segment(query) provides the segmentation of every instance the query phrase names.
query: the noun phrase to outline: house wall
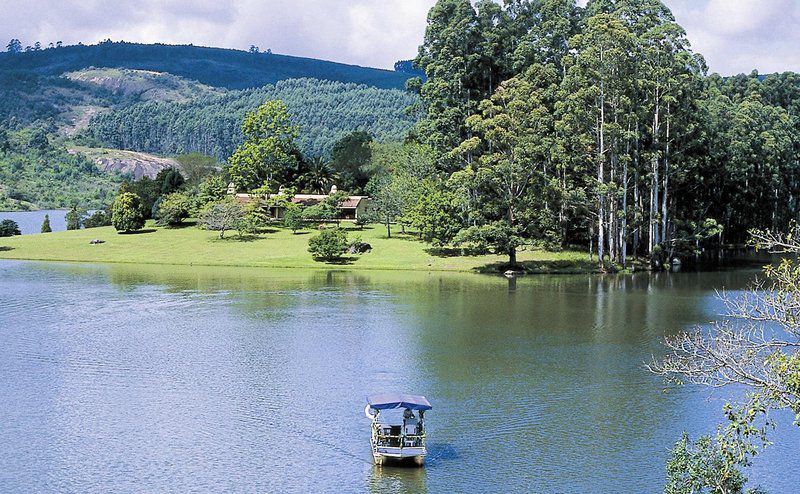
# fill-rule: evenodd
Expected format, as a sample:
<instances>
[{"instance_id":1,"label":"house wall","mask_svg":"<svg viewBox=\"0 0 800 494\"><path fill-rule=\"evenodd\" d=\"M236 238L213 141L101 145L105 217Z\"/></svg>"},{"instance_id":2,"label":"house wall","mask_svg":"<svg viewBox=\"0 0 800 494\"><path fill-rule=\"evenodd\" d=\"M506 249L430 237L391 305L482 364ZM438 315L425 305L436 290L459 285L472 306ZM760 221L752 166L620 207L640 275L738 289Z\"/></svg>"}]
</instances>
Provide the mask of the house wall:
<instances>
[{"instance_id":1,"label":"house wall","mask_svg":"<svg viewBox=\"0 0 800 494\"><path fill-rule=\"evenodd\" d=\"M365 214L368 210L370 206L370 200L366 198L365 198L360 201L360 202L356 211L356 218L360 217Z\"/></svg>"}]
</instances>

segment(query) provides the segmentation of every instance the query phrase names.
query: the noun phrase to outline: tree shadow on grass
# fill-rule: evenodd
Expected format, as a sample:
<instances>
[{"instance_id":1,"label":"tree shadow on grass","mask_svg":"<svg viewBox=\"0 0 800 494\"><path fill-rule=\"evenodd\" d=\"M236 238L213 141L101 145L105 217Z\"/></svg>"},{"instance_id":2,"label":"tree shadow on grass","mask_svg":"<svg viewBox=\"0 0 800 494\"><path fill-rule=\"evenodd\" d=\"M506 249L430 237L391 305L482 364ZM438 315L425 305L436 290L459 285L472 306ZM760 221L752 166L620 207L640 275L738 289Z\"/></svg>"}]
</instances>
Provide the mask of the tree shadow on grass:
<instances>
[{"instance_id":1,"label":"tree shadow on grass","mask_svg":"<svg viewBox=\"0 0 800 494\"><path fill-rule=\"evenodd\" d=\"M171 229L174 230L184 229L197 226L197 222L195 221L185 221L178 224L165 226L165 228Z\"/></svg>"},{"instance_id":2,"label":"tree shadow on grass","mask_svg":"<svg viewBox=\"0 0 800 494\"><path fill-rule=\"evenodd\" d=\"M147 234L154 233L158 230L150 228L152 229L144 229L135 231L123 232L118 232L118 234L123 235L134 235Z\"/></svg>"},{"instance_id":3,"label":"tree shadow on grass","mask_svg":"<svg viewBox=\"0 0 800 494\"><path fill-rule=\"evenodd\" d=\"M544 260L542 261L522 261L513 266L506 262L497 262L488 264L474 268L478 273L493 274L503 273L509 270L520 271L526 274L580 274L597 272L597 263L587 260Z\"/></svg>"},{"instance_id":4,"label":"tree shadow on grass","mask_svg":"<svg viewBox=\"0 0 800 494\"><path fill-rule=\"evenodd\" d=\"M14 248L9 246L0 246L0 252L5 252L9 251L14 250Z\"/></svg>"},{"instance_id":5,"label":"tree shadow on grass","mask_svg":"<svg viewBox=\"0 0 800 494\"><path fill-rule=\"evenodd\" d=\"M347 265L351 265L360 258L356 256L344 256L337 259L331 260L327 260L315 259L315 261L326 264L331 265L337 265L342 266Z\"/></svg>"},{"instance_id":6,"label":"tree shadow on grass","mask_svg":"<svg viewBox=\"0 0 800 494\"><path fill-rule=\"evenodd\" d=\"M275 229L271 229L267 228L269 229L259 229L259 233L262 234L274 234L279 232L279 230Z\"/></svg>"},{"instance_id":7,"label":"tree shadow on grass","mask_svg":"<svg viewBox=\"0 0 800 494\"><path fill-rule=\"evenodd\" d=\"M216 237L214 241L229 242L238 242L247 243L256 241L261 238L257 235L232 235L230 236L226 236L222 238Z\"/></svg>"},{"instance_id":8,"label":"tree shadow on grass","mask_svg":"<svg viewBox=\"0 0 800 494\"><path fill-rule=\"evenodd\" d=\"M425 252L434 257L449 258L462 256L462 250L458 248L448 247L431 247L425 249Z\"/></svg>"},{"instance_id":9,"label":"tree shadow on grass","mask_svg":"<svg viewBox=\"0 0 800 494\"><path fill-rule=\"evenodd\" d=\"M298 236L307 235L308 235L312 232L306 231L298 231L292 234L293 235Z\"/></svg>"}]
</instances>

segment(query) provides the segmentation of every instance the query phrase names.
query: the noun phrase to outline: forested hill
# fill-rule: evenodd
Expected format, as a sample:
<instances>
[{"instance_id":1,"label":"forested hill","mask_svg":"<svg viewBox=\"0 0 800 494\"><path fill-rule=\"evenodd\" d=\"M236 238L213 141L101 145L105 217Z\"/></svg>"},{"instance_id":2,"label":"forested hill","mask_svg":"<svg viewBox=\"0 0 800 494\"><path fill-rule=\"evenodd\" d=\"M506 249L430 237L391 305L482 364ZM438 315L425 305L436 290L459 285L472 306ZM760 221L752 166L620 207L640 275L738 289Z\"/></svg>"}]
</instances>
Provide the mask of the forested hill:
<instances>
[{"instance_id":1,"label":"forested hill","mask_svg":"<svg viewBox=\"0 0 800 494\"><path fill-rule=\"evenodd\" d=\"M309 157L327 155L337 140L351 132L359 130L366 131L379 140L401 140L415 123L405 112L416 100L416 96L406 91L381 89L360 85L310 79L293 79L255 89L228 92L224 94L204 93L187 102L147 101L95 116L89 126L89 133L107 146L166 155L197 152L216 156L220 160L225 160L242 141L241 124L246 112L253 110L268 100L281 100L287 105L293 121L301 128L298 143L302 152Z\"/></svg>"},{"instance_id":2,"label":"forested hill","mask_svg":"<svg viewBox=\"0 0 800 494\"><path fill-rule=\"evenodd\" d=\"M252 53L239 50L185 45L141 44L122 42L106 42L95 45L78 45L16 53L0 53L0 72L49 76L55 76L91 67L104 67L146 70L169 73L210 86L232 89L241 89L259 87L292 78L313 78L348 83L362 84L379 88L403 88L406 80L412 76L405 72L377 69L320 60L268 53Z\"/></svg>"}]
</instances>

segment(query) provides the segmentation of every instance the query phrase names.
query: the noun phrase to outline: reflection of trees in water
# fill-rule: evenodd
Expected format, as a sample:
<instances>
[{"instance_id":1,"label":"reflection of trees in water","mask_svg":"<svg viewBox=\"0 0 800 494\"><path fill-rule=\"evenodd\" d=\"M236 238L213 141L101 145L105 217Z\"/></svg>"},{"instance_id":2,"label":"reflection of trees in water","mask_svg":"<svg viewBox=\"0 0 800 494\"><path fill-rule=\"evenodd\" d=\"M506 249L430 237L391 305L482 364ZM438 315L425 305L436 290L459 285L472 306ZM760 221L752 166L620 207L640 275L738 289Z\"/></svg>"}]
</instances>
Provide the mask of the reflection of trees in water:
<instances>
[{"instance_id":1,"label":"reflection of trees in water","mask_svg":"<svg viewBox=\"0 0 800 494\"><path fill-rule=\"evenodd\" d=\"M706 321L711 315L709 303L718 287L739 288L750 277L750 273L644 273L624 276L534 276L517 278L515 289L489 284L441 281L438 288L405 295L401 302L414 304L417 326L408 329L407 340L418 342L420 373L431 376L431 399L440 404L430 430L431 436L455 444L471 443L471 456L491 457L511 467L521 461L508 451L523 451L527 465L553 465L554 451L558 469L579 476L587 471L612 468L631 458L630 465L645 468L653 453L655 437L667 439L657 453L668 450L676 436L663 433L665 424L675 424L674 418L696 403L675 396L663 396L661 382L643 370L643 363L658 347L663 334Z\"/></svg>"}]
</instances>

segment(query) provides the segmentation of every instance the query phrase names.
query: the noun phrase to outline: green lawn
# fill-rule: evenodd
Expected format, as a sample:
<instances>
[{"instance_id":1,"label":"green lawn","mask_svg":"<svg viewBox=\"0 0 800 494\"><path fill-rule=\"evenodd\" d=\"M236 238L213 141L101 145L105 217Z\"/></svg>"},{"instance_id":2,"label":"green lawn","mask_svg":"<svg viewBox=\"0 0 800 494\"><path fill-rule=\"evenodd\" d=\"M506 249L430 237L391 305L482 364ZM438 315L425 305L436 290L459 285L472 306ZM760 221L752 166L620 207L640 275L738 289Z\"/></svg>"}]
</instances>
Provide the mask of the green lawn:
<instances>
[{"instance_id":1,"label":"green lawn","mask_svg":"<svg viewBox=\"0 0 800 494\"><path fill-rule=\"evenodd\" d=\"M143 233L119 234L111 227L6 238L0 238L0 259L14 259L111 263L262 267L279 268L310 268L372 270L461 271L499 271L506 260L505 256L490 255L466 257L441 255L429 250L428 246L409 236L396 235L389 239L384 228L378 226L368 227L361 231L354 226L346 225L351 241L357 234L374 248L371 252L358 256L348 256L342 263L328 264L314 261L307 250L307 241L317 232L305 231L295 235L289 231L277 227L252 239L240 241L233 232L226 234L226 239L219 239L217 233L203 230L191 225L180 228L161 228L149 222ZM584 252L560 252L524 251L519 253L518 258L530 272L587 272L595 270ZM104 240L102 245L90 245L92 239Z\"/></svg>"}]
</instances>

